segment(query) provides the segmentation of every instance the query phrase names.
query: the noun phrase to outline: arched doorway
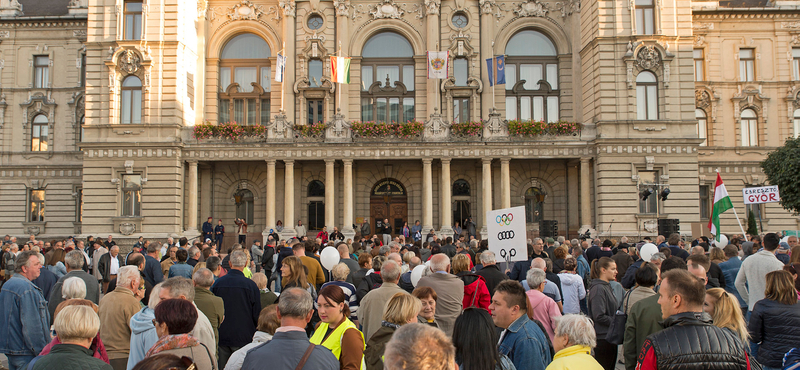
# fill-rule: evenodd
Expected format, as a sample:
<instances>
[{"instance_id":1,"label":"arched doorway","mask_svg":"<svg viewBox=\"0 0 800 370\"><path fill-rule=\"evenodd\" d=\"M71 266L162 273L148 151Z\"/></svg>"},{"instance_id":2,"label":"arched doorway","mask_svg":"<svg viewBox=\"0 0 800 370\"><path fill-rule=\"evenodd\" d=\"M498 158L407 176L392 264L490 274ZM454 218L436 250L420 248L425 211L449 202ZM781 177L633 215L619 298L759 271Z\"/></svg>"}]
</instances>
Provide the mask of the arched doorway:
<instances>
[{"instance_id":1,"label":"arched doorway","mask_svg":"<svg viewBox=\"0 0 800 370\"><path fill-rule=\"evenodd\" d=\"M389 178L378 181L373 187L370 195L370 213L372 229L375 234L378 229L378 225L382 225L384 219L388 219L392 227L392 235L393 237L401 232L404 223L408 218L408 213L407 194L404 186L398 181L394 179Z\"/></svg>"}]
</instances>

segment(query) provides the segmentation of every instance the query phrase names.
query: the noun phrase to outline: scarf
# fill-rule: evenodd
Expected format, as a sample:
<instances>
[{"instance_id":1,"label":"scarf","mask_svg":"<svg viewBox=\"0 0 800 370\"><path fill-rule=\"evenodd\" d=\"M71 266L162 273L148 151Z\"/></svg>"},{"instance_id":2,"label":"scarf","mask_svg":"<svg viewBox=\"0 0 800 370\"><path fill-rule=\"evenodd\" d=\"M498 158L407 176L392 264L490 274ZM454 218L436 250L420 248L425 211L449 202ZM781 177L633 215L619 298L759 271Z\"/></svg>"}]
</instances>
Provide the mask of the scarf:
<instances>
[{"instance_id":1,"label":"scarf","mask_svg":"<svg viewBox=\"0 0 800 370\"><path fill-rule=\"evenodd\" d=\"M187 333L188 334L166 335L161 337L148 351L145 357L150 357L160 352L173 349L193 347L199 345L199 343L194 337Z\"/></svg>"},{"instance_id":2,"label":"scarf","mask_svg":"<svg viewBox=\"0 0 800 370\"><path fill-rule=\"evenodd\" d=\"M380 326L393 328L395 329L399 329L400 327L400 325L399 325L385 321L382 321Z\"/></svg>"}]
</instances>

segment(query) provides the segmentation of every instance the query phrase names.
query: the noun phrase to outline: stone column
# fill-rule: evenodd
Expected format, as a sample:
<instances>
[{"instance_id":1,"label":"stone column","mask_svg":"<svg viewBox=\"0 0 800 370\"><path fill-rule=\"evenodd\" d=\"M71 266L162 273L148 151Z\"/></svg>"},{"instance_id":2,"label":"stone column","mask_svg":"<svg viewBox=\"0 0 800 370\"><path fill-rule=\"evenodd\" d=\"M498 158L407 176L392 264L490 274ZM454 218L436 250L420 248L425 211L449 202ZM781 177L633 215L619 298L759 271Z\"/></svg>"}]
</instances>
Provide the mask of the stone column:
<instances>
[{"instance_id":1,"label":"stone column","mask_svg":"<svg viewBox=\"0 0 800 370\"><path fill-rule=\"evenodd\" d=\"M189 166L188 185L187 189L188 191L188 208L187 206L188 217L186 231L191 232L197 232L198 216L198 162L195 160L188 161Z\"/></svg>"},{"instance_id":2,"label":"stone column","mask_svg":"<svg viewBox=\"0 0 800 370\"><path fill-rule=\"evenodd\" d=\"M353 159L343 159L344 166L343 167L343 187L344 185L343 194L343 198L344 204L342 232L346 239L355 237L355 232L352 226L354 221L353 217L354 213L353 192Z\"/></svg>"},{"instance_id":3,"label":"stone column","mask_svg":"<svg viewBox=\"0 0 800 370\"><path fill-rule=\"evenodd\" d=\"M265 232L269 232L269 229L274 228L276 223L275 215L276 211L276 169L276 162L273 158L272 160L266 160L267 166L267 180L265 198L266 196L266 205Z\"/></svg>"},{"instance_id":4,"label":"stone column","mask_svg":"<svg viewBox=\"0 0 800 370\"><path fill-rule=\"evenodd\" d=\"M485 60L494 56L493 46L495 34L494 30L495 24L494 12L497 5L494 0L480 0L479 4L481 16L480 17L480 70L483 71L486 67ZM493 103L492 100L492 89L496 88L490 86L488 74L481 72L480 75L484 87L481 96L481 117L485 117L492 112ZM502 96L498 96L499 100L503 100Z\"/></svg>"},{"instance_id":5,"label":"stone column","mask_svg":"<svg viewBox=\"0 0 800 370\"><path fill-rule=\"evenodd\" d=\"M592 212L590 200L590 192L591 170L590 165L591 157L582 157L581 160L580 196L581 202L580 206L581 214L581 230L592 229Z\"/></svg>"},{"instance_id":6,"label":"stone column","mask_svg":"<svg viewBox=\"0 0 800 370\"><path fill-rule=\"evenodd\" d=\"M296 232L293 225L296 225L294 209L295 204L294 189L294 160L284 160L285 168L285 180L284 191L285 195L284 204L284 230L281 234L282 238L287 239L296 236Z\"/></svg>"},{"instance_id":7,"label":"stone column","mask_svg":"<svg viewBox=\"0 0 800 370\"><path fill-rule=\"evenodd\" d=\"M441 193L441 229L440 234L445 237L451 236L455 233L452 228L452 201L451 192L452 188L450 166L451 158L442 158L440 195Z\"/></svg>"},{"instance_id":8,"label":"stone column","mask_svg":"<svg viewBox=\"0 0 800 370\"><path fill-rule=\"evenodd\" d=\"M511 208L510 180L510 170L509 168L510 158L501 158L501 208Z\"/></svg>"},{"instance_id":9,"label":"stone column","mask_svg":"<svg viewBox=\"0 0 800 370\"><path fill-rule=\"evenodd\" d=\"M486 212L493 210L492 199L493 194L492 189L492 181L491 168L492 158L484 158L482 162L482 211L480 217L481 223L481 227L480 231L482 239L485 239L487 234L487 225Z\"/></svg>"},{"instance_id":10,"label":"stone column","mask_svg":"<svg viewBox=\"0 0 800 370\"><path fill-rule=\"evenodd\" d=\"M432 196L432 166L431 168L432 158L422 158L423 166L423 202L422 206L423 212L423 217L422 224L423 230L422 235L426 235L433 227L432 220L433 197Z\"/></svg>"},{"instance_id":11,"label":"stone column","mask_svg":"<svg viewBox=\"0 0 800 370\"><path fill-rule=\"evenodd\" d=\"M284 54L286 57L284 80L285 87L284 92L284 111L288 122L296 122L295 96L292 87L295 84L296 64L297 66L295 45L296 41L296 30L295 32L296 21L295 17L296 13L296 2L293 0L279 0L279 6L283 9L284 20L283 18L284 26L285 50Z\"/></svg>"},{"instance_id":12,"label":"stone column","mask_svg":"<svg viewBox=\"0 0 800 370\"><path fill-rule=\"evenodd\" d=\"M355 11L349 0L334 0L333 4L337 14L336 27L337 28L336 35L349 35L350 14ZM335 91L336 103L331 111L335 113L337 108L341 108L341 113L345 118L352 117L356 117L350 111L349 99L350 95L349 88L350 84L336 84L335 89L341 89L341 91ZM350 39L347 37L341 37L338 44L334 45L333 53L339 52L340 46L344 56L349 56L350 44Z\"/></svg>"},{"instance_id":13,"label":"stone column","mask_svg":"<svg viewBox=\"0 0 800 370\"><path fill-rule=\"evenodd\" d=\"M325 224L328 228L328 232L332 232L335 225L335 183L335 174L334 169L335 159L326 159L325 162L326 166L325 189Z\"/></svg>"},{"instance_id":14,"label":"stone column","mask_svg":"<svg viewBox=\"0 0 800 370\"><path fill-rule=\"evenodd\" d=\"M441 0L424 0L427 15L426 19L427 33L427 50L437 51L441 49L439 44L441 28L440 19L440 12ZM427 89L427 95L426 113L425 117L430 117L430 115L435 113L435 109L439 108L441 98L439 95L439 79L426 79Z\"/></svg>"}]
</instances>

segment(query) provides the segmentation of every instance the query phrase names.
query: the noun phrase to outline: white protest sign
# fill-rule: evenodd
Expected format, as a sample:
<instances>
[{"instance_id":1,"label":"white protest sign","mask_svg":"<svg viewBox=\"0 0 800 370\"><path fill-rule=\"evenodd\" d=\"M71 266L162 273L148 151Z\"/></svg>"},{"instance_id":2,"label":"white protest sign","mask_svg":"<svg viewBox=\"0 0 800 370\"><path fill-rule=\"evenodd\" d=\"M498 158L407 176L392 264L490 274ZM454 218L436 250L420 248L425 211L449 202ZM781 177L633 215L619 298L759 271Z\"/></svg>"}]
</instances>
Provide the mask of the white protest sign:
<instances>
[{"instance_id":1,"label":"white protest sign","mask_svg":"<svg viewBox=\"0 0 800 370\"><path fill-rule=\"evenodd\" d=\"M744 204L756 204L776 202L780 201L779 191L778 186L767 186L763 187L756 187L744 188L743 190Z\"/></svg>"},{"instance_id":2,"label":"white protest sign","mask_svg":"<svg viewBox=\"0 0 800 370\"><path fill-rule=\"evenodd\" d=\"M511 208L488 211L486 218L488 236L489 248L495 254L498 261L526 261L528 257L527 254L527 241L525 215L525 206L520 206Z\"/></svg>"}]
</instances>

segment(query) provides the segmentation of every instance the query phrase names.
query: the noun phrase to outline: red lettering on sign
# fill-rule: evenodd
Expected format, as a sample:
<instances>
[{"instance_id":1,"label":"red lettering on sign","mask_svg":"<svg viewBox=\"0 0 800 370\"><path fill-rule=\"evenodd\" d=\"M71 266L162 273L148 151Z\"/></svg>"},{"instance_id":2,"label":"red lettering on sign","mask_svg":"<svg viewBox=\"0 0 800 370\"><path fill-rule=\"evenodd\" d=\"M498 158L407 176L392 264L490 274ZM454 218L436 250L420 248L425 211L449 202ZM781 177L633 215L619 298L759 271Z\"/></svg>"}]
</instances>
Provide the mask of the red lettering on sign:
<instances>
[{"instance_id":1,"label":"red lettering on sign","mask_svg":"<svg viewBox=\"0 0 800 370\"><path fill-rule=\"evenodd\" d=\"M769 200L772 201L777 201L777 199L775 195L775 193L770 193L769 196Z\"/></svg>"}]
</instances>

